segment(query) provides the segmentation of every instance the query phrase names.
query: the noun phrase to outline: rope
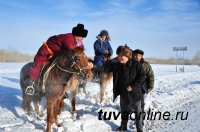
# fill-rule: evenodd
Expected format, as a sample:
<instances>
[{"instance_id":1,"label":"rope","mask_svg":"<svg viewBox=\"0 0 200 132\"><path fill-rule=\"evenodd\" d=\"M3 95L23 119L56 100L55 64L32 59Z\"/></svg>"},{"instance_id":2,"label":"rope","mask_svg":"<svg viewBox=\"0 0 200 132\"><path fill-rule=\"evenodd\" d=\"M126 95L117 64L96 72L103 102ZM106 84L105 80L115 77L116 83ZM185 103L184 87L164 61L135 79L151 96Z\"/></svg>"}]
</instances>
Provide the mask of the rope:
<instances>
[{"instance_id":1,"label":"rope","mask_svg":"<svg viewBox=\"0 0 200 132\"><path fill-rule=\"evenodd\" d=\"M57 59L54 60L54 61L47 70L44 75L43 80L42 89L44 93L45 91L45 87L46 83L49 73L54 66L55 66L56 62Z\"/></svg>"},{"instance_id":2,"label":"rope","mask_svg":"<svg viewBox=\"0 0 200 132\"><path fill-rule=\"evenodd\" d=\"M71 67L73 67L75 65L78 67L79 71L79 72L72 71L65 69L61 68L56 62L57 59L56 58L50 66L45 73L43 78L42 91L45 92L45 87L46 83L49 73L51 70L55 65L61 70L65 72L71 73L74 74L74 73L79 75L80 73L81 75L81 71L89 68L87 67L89 66L82 68L80 68L73 60L73 63Z\"/></svg>"},{"instance_id":3,"label":"rope","mask_svg":"<svg viewBox=\"0 0 200 132\"><path fill-rule=\"evenodd\" d=\"M77 73L78 75L79 72L70 71L62 68L56 63L56 66L61 70L65 72L72 73Z\"/></svg>"}]
</instances>

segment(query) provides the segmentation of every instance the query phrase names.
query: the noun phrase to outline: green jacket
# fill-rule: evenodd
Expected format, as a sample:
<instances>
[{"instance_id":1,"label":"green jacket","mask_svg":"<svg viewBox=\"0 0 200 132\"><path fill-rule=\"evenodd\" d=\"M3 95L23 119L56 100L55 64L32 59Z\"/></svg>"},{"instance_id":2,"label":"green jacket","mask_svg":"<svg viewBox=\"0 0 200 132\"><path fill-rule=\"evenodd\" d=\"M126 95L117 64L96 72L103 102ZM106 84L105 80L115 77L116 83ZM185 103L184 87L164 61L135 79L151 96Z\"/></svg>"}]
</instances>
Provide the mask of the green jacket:
<instances>
[{"instance_id":1,"label":"green jacket","mask_svg":"<svg viewBox=\"0 0 200 132\"><path fill-rule=\"evenodd\" d=\"M153 89L154 85L154 73L151 66L148 62L143 59L143 60L140 61L142 65L143 69L144 70L146 74L146 78L142 85L143 89L143 94L145 91L146 93L148 89Z\"/></svg>"}]
</instances>

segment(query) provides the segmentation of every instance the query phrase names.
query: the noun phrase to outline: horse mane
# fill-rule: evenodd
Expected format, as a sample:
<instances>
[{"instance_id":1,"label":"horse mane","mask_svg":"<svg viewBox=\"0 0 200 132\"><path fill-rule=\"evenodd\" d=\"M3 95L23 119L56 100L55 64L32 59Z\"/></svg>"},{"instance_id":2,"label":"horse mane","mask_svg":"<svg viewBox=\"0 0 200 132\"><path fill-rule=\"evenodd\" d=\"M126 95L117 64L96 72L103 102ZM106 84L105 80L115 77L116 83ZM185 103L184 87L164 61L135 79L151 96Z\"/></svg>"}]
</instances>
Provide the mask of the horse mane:
<instances>
[{"instance_id":1,"label":"horse mane","mask_svg":"<svg viewBox=\"0 0 200 132\"><path fill-rule=\"evenodd\" d=\"M79 47L75 47L75 48L71 50L76 54L79 54L84 53L84 49L85 51L84 46L77 46Z\"/></svg>"},{"instance_id":2,"label":"horse mane","mask_svg":"<svg viewBox=\"0 0 200 132\"><path fill-rule=\"evenodd\" d=\"M60 52L55 52L52 58L49 59L49 62L52 63L53 63L56 58L61 58L62 56L62 58L67 56L76 54L80 54L84 53L84 49L85 51L84 46L79 46L72 49L62 50L58 51Z\"/></svg>"}]
</instances>

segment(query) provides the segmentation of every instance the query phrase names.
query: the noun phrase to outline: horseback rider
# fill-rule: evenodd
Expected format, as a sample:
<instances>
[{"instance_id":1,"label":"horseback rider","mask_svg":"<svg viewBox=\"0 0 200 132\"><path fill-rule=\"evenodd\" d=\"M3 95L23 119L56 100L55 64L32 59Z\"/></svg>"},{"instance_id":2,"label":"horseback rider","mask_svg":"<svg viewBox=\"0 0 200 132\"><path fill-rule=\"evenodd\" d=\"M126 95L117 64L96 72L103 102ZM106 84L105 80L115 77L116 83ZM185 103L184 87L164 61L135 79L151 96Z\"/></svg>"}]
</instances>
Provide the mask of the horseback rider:
<instances>
[{"instance_id":1,"label":"horseback rider","mask_svg":"<svg viewBox=\"0 0 200 132\"><path fill-rule=\"evenodd\" d=\"M98 36L96 37L97 39L94 44L95 57L94 58L94 65L97 66L101 66L107 61L108 61L113 53L113 51L109 41L110 41L110 37L108 31L106 30L102 30ZM95 77L98 77L98 73L94 73L96 74Z\"/></svg>"},{"instance_id":2,"label":"horseback rider","mask_svg":"<svg viewBox=\"0 0 200 132\"><path fill-rule=\"evenodd\" d=\"M100 66L103 65L104 62L108 60L113 53L113 51L109 41L110 41L110 37L108 31L106 30L102 30L98 36L96 37L97 39L94 44L95 55L94 59L94 63L96 66Z\"/></svg>"},{"instance_id":3,"label":"horseback rider","mask_svg":"<svg viewBox=\"0 0 200 132\"><path fill-rule=\"evenodd\" d=\"M30 84L26 89L26 94L33 95L36 87L35 83L38 79L42 68L49 59L50 58L52 57L54 53L58 52L61 50L66 50L75 48L77 46L83 46L83 44L82 40L87 36L88 32L88 30L84 29L84 25L82 24L77 24L77 26L72 28L72 33L69 33L51 36L47 41L43 43L43 44L39 49L37 53L34 58L34 65L31 67L29 72L30 80L29 84ZM91 69L93 66L93 64L89 62L88 65Z\"/></svg>"}]
</instances>

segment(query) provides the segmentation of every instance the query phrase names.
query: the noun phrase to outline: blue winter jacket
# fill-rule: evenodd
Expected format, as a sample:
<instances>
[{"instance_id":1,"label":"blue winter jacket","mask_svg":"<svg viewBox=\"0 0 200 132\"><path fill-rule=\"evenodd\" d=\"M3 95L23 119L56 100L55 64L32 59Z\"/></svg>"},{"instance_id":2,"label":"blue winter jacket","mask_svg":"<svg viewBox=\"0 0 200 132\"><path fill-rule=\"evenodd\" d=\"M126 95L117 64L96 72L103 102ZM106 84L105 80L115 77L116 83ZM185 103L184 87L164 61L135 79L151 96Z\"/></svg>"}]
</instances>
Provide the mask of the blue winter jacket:
<instances>
[{"instance_id":1,"label":"blue winter jacket","mask_svg":"<svg viewBox=\"0 0 200 132\"><path fill-rule=\"evenodd\" d=\"M94 46L95 53L94 62L96 66L98 66L103 65L104 61L104 54L107 49L111 54L112 56L113 52L113 51L111 46L109 42L110 41L103 41L100 39L99 39L95 41Z\"/></svg>"}]
</instances>

